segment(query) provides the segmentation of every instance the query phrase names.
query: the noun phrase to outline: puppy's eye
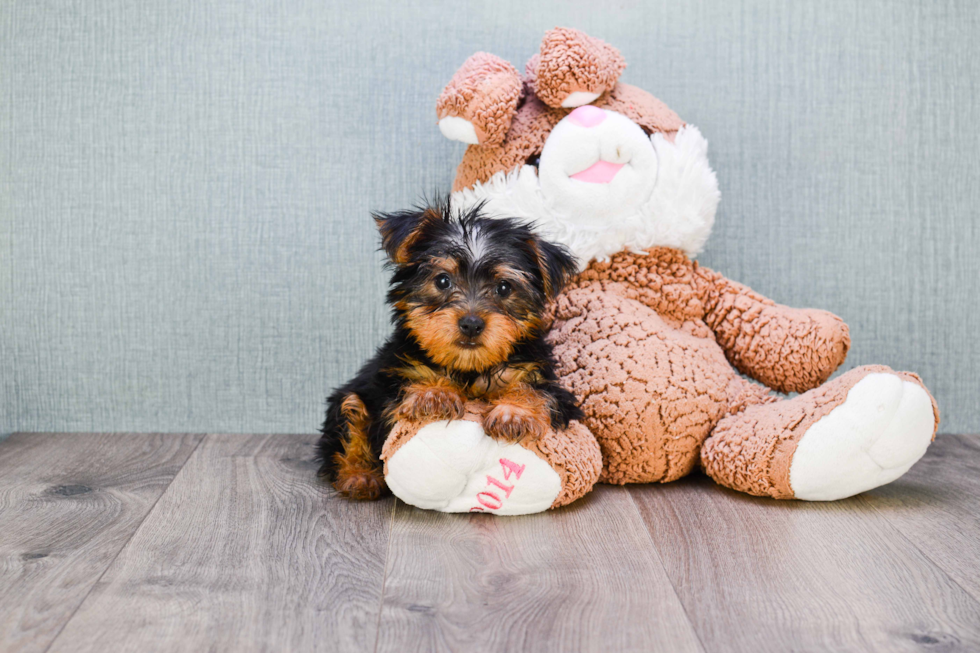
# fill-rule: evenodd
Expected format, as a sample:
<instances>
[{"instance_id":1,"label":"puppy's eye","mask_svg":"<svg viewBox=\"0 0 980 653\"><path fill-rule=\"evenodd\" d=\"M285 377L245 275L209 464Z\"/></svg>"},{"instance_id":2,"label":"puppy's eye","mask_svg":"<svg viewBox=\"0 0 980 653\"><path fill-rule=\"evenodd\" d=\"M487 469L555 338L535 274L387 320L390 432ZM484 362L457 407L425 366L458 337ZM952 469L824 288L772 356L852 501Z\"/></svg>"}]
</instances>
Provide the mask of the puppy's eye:
<instances>
[{"instance_id":1,"label":"puppy's eye","mask_svg":"<svg viewBox=\"0 0 980 653\"><path fill-rule=\"evenodd\" d=\"M448 290L453 286L452 281L448 274L443 273L439 275L435 278L435 284L436 288L442 291Z\"/></svg>"},{"instance_id":2,"label":"puppy's eye","mask_svg":"<svg viewBox=\"0 0 980 653\"><path fill-rule=\"evenodd\" d=\"M509 296L512 292L512 288L511 284L507 281L499 281L495 288L495 292L498 297L505 298Z\"/></svg>"}]
</instances>

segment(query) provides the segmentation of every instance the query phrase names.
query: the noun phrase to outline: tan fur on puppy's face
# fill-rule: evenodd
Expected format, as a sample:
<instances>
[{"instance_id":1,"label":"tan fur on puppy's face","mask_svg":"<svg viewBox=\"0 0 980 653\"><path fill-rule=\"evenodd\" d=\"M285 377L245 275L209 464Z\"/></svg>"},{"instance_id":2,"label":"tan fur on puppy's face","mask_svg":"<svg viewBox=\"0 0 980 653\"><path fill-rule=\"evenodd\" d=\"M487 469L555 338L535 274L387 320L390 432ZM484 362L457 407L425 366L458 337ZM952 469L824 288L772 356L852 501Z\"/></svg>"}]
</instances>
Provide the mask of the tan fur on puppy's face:
<instances>
[{"instance_id":1,"label":"tan fur on puppy's face","mask_svg":"<svg viewBox=\"0 0 980 653\"><path fill-rule=\"evenodd\" d=\"M484 331L477 339L479 346L469 347L464 345L458 326L459 321L467 312L461 308L450 307L431 312L428 308L418 307L408 311L406 325L435 363L441 366L462 371L482 372L507 360L511 353L515 342L529 332L533 325L516 321L505 315L489 312L478 315L486 322Z\"/></svg>"},{"instance_id":2,"label":"tan fur on puppy's face","mask_svg":"<svg viewBox=\"0 0 980 653\"><path fill-rule=\"evenodd\" d=\"M575 269L575 263L562 248L538 239L528 226L509 219L488 219L476 211L456 218L447 213L443 220L435 220L428 214L401 213L379 218L385 249L396 268L388 297L396 312L395 319L436 365L457 372L482 373L505 362L521 344L539 337L548 302Z\"/></svg>"}]
</instances>

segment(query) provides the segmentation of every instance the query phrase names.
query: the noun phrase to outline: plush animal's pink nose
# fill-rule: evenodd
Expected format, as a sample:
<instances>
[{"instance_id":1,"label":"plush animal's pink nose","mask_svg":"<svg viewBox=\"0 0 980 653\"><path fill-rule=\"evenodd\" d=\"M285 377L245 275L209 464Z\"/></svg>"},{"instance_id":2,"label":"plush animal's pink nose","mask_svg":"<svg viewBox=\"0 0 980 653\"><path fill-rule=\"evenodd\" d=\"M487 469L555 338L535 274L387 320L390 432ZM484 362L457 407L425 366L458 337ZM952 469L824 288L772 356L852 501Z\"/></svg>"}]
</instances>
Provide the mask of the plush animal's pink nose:
<instances>
[{"instance_id":1,"label":"plush animal's pink nose","mask_svg":"<svg viewBox=\"0 0 980 653\"><path fill-rule=\"evenodd\" d=\"M590 105L585 105L577 108L569 114L569 118L577 124L583 127L590 128L600 124L605 120L605 112L600 108Z\"/></svg>"}]
</instances>

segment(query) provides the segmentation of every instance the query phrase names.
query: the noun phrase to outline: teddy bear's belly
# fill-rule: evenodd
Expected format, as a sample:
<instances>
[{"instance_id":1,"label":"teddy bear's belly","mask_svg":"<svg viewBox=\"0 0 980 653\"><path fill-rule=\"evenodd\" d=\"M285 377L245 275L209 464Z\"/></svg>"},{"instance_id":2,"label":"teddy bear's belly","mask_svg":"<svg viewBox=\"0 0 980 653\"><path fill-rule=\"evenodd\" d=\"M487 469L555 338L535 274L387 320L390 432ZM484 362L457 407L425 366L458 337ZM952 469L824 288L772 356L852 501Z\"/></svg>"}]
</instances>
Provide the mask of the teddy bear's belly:
<instances>
[{"instance_id":1,"label":"teddy bear's belly","mask_svg":"<svg viewBox=\"0 0 980 653\"><path fill-rule=\"evenodd\" d=\"M737 378L714 339L694 334L709 333L703 323L673 326L647 306L617 293L591 287L569 290L559 301L549 338L554 345L560 379L580 400L586 423L600 443L603 459L602 482L619 483L670 481L688 474L696 463L701 445L727 411L729 387Z\"/></svg>"}]
</instances>

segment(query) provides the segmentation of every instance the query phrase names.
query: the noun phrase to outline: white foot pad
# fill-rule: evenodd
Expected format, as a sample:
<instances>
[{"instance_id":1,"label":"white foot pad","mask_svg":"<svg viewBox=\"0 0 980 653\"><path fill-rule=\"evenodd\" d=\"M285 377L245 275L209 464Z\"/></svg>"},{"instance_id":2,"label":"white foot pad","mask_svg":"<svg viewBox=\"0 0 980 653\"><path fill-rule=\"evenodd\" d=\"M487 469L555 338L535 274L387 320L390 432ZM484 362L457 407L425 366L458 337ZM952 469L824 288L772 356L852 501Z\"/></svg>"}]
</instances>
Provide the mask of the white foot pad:
<instances>
[{"instance_id":1,"label":"white foot pad","mask_svg":"<svg viewBox=\"0 0 980 653\"><path fill-rule=\"evenodd\" d=\"M517 444L499 442L487 436L480 425L473 421L457 420L433 422L424 426L387 461L386 483L394 495L406 503L420 508L446 512L482 512L504 515L530 514L547 510L561 491L561 482L557 473L541 458Z\"/></svg>"},{"instance_id":2,"label":"white foot pad","mask_svg":"<svg viewBox=\"0 0 980 653\"><path fill-rule=\"evenodd\" d=\"M874 373L865 377L849 390L846 401L811 426L799 441L790 469L790 483L796 497L803 500L822 501L846 498L891 482L903 475L925 452L932 439L935 423L932 403L926 391L917 384L888 373Z\"/></svg>"}]
</instances>

